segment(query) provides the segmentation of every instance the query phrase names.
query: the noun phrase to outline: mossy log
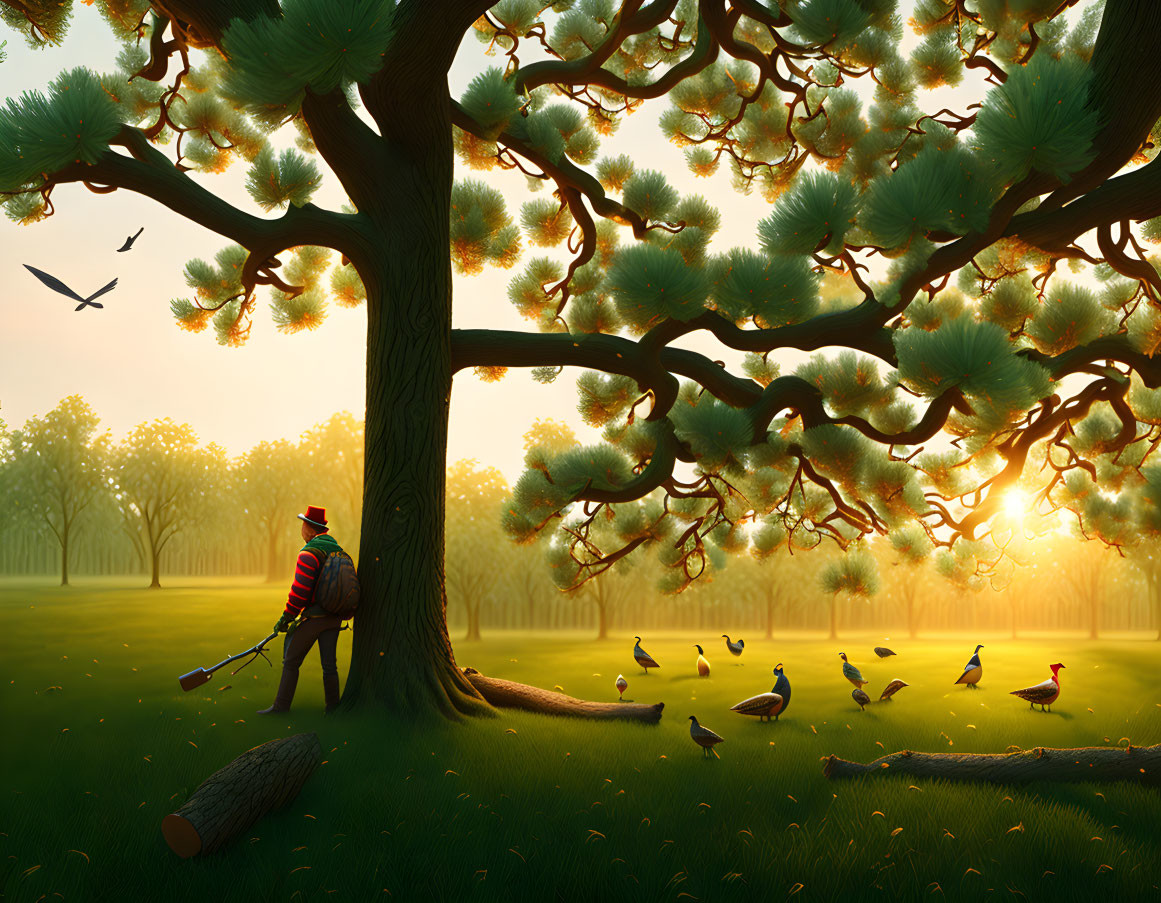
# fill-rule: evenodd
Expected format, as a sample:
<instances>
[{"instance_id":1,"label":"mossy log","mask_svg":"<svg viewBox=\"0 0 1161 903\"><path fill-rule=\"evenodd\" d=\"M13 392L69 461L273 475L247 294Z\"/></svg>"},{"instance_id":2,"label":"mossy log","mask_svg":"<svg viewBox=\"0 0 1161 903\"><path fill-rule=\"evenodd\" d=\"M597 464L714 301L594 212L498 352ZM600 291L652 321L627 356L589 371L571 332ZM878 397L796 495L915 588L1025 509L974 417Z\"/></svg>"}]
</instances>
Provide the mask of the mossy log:
<instances>
[{"instance_id":1,"label":"mossy log","mask_svg":"<svg viewBox=\"0 0 1161 903\"><path fill-rule=\"evenodd\" d=\"M1161 745L1141 747L1036 748L997 754L922 753L906 750L885 756L866 764L845 760L833 755L825 758L824 776L834 779L867 776L895 775L961 781L982 781L1001 784L1013 784L1044 781L1069 782L1091 781L1096 782L1130 781L1149 786L1161 786Z\"/></svg>"},{"instance_id":2,"label":"mossy log","mask_svg":"<svg viewBox=\"0 0 1161 903\"><path fill-rule=\"evenodd\" d=\"M211 852L270 812L293 799L321 761L321 746L316 733L303 733L286 738L271 740L244 753L206 779L178 811L164 817L161 830L172 850L183 858Z\"/></svg>"},{"instance_id":3,"label":"mossy log","mask_svg":"<svg viewBox=\"0 0 1161 903\"><path fill-rule=\"evenodd\" d=\"M550 691L524 684L485 676L472 668L464 668L464 674L479 693L493 706L504 708L514 708L545 714L597 719L621 719L655 723L661 719L664 703L648 704L638 704L625 702L613 702L607 703L581 700L556 691Z\"/></svg>"}]
</instances>

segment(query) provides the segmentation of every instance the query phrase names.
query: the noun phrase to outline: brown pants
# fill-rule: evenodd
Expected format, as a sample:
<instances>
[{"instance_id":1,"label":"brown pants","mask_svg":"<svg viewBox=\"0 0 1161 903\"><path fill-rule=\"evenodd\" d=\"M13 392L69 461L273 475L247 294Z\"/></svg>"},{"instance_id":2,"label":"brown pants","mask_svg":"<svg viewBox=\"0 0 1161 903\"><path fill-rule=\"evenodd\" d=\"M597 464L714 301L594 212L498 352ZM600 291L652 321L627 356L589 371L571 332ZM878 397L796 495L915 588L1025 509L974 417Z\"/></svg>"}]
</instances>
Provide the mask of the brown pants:
<instances>
[{"instance_id":1,"label":"brown pants","mask_svg":"<svg viewBox=\"0 0 1161 903\"><path fill-rule=\"evenodd\" d=\"M337 676L337 644L343 621L337 616L330 615L323 617L315 617L304 619L292 632L288 632L284 641L283 670L297 674L303 661L317 640L320 656L323 676L332 675Z\"/></svg>"}]
</instances>

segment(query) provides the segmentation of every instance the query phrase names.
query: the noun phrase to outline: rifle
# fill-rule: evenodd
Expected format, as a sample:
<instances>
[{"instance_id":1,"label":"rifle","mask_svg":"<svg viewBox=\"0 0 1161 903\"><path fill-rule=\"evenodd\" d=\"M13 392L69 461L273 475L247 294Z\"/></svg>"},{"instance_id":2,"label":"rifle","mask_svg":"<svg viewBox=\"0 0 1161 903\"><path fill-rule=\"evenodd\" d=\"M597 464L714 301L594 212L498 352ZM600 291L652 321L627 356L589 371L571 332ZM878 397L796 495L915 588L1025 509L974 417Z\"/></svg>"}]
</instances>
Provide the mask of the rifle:
<instances>
[{"instance_id":1,"label":"rifle","mask_svg":"<svg viewBox=\"0 0 1161 903\"><path fill-rule=\"evenodd\" d=\"M182 689L187 692L208 682L212 677L214 672L231 663L248 655L252 656L249 661L245 662L232 672L231 675L236 674L259 656L263 657L272 666L270 660L266 657L264 649L265 645L278 636L276 631L245 651L229 657L208 669L199 668L179 677L179 683Z\"/></svg>"}]
</instances>

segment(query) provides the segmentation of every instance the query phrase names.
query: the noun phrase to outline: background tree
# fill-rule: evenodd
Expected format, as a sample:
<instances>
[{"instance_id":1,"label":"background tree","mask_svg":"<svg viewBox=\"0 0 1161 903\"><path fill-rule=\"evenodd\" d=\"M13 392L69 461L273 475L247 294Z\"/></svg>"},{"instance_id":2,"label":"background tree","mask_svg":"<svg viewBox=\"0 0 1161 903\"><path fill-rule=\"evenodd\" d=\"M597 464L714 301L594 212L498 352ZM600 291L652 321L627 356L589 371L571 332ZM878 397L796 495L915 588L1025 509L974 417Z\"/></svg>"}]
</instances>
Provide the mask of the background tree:
<instances>
[{"instance_id":1,"label":"background tree","mask_svg":"<svg viewBox=\"0 0 1161 903\"><path fill-rule=\"evenodd\" d=\"M300 523L295 514L305 509L301 499L305 488L311 485L306 456L301 448L284 439L271 442L261 442L240 457L235 466L234 478L239 500L247 514L258 523L266 553L266 578L268 582L286 581L291 552L298 537Z\"/></svg>"},{"instance_id":2,"label":"background tree","mask_svg":"<svg viewBox=\"0 0 1161 903\"><path fill-rule=\"evenodd\" d=\"M899 569L893 586L905 605L908 631L911 639L917 639L919 622L922 615L922 606L916 609L916 601L920 596L923 569L931 560L932 544L925 533L916 527L909 527L893 532L890 537L891 545L895 553L893 564Z\"/></svg>"},{"instance_id":3,"label":"background tree","mask_svg":"<svg viewBox=\"0 0 1161 903\"><path fill-rule=\"evenodd\" d=\"M66 397L43 418L31 417L22 429L9 435L9 461L6 475L20 501L19 509L45 524L59 546L61 586L69 585L70 544L77 530L83 526L83 515L98 496L107 490L105 479L109 441L107 435L98 433L99 418L80 395Z\"/></svg>"},{"instance_id":4,"label":"background tree","mask_svg":"<svg viewBox=\"0 0 1161 903\"><path fill-rule=\"evenodd\" d=\"M305 0L150 4L147 20L98 0L127 48L107 77L77 69L0 110L0 184L10 216L27 223L45 217L54 187L71 182L140 192L235 242L211 262L191 261L186 274L197 298L172 302L179 323L235 346L245 340L258 286L272 287L276 323L287 332L319 325L327 286L338 303L364 303L368 314L366 448L361 567L363 588L345 697L454 714L482 709L455 663L446 629L442 558L447 417L452 374L469 367L491 379L520 366L549 381L565 366L586 368L577 385L587 420L604 428L603 443L546 458L517 482L505 524L518 538L549 526L566 531L583 582L643 545L655 547L676 591L688 587L748 520L779 520L789 536L849 543L914 521L951 552L977 541L1023 472L1043 467L1043 505L1077 506L1086 481L1139 489L1156 424L1129 390L1160 387L1158 278L1143 248L1161 212L1161 165L1154 160L1161 83L1142 77L1161 51L1161 5L1135 0L1090 4L985 4L924 0L909 21L923 40L908 54L894 0L671 0L545 4L480 0ZM663 174L599 152L624 115L657 98L668 104L660 119L663 136L686 147L692 171L708 175L724 162L740 191L758 190L774 206L747 247L711 247L721 215L700 196L679 197ZM558 251L531 259L511 283L510 298L542 331L452 330L451 272L515 263L522 241ZM469 166L521 170L554 194L523 205L517 226L493 185L471 180L453 185L453 148ZM240 155L249 162L248 187L257 205L279 218L256 217L210 194L185 168L215 172ZM481 71L458 102L449 95L447 71L469 30L506 55L504 64ZM70 14L68 5L7 3L4 15L36 41L55 40ZM298 150L274 151L268 137L287 123L347 194L347 208L326 211L310 201L325 171ZM992 87L980 110L950 111L925 89L986 73ZM745 360L740 368L673 343L702 331ZM1058 261L1110 277L1099 293L1067 280ZM599 518L631 508L604 548L590 536ZM833 349L782 375L775 352ZM957 439L950 451L902 457L943 432ZM588 512L569 524L559 514L585 503Z\"/></svg>"},{"instance_id":5,"label":"background tree","mask_svg":"<svg viewBox=\"0 0 1161 903\"><path fill-rule=\"evenodd\" d=\"M1140 572L1144 578L1146 592L1157 633L1157 640L1161 642L1161 550L1152 542L1143 542L1132 549L1128 559Z\"/></svg>"},{"instance_id":6,"label":"background tree","mask_svg":"<svg viewBox=\"0 0 1161 903\"><path fill-rule=\"evenodd\" d=\"M506 582L504 555L507 546L498 525L498 513L509 488L502 474L495 468L478 469L474 460L460 460L449 469L447 480L447 578L450 589L463 601L468 617L466 640L480 640L480 608L502 582Z\"/></svg>"},{"instance_id":7,"label":"background tree","mask_svg":"<svg viewBox=\"0 0 1161 903\"><path fill-rule=\"evenodd\" d=\"M850 597L860 597L864 598L874 595L878 590L878 577L874 562L868 553L862 550L847 552L828 564L820 574L820 583L824 592L830 595L829 610L829 639L837 639L837 617L836 612L838 595L845 592Z\"/></svg>"},{"instance_id":8,"label":"background tree","mask_svg":"<svg viewBox=\"0 0 1161 903\"><path fill-rule=\"evenodd\" d=\"M358 562L359 530L363 495L364 463L364 422L348 411L341 411L303 433L298 444L305 459L305 484L302 489L328 508L328 518L343 537L343 546Z\"/></svg>"},{"instance_id":9,"label":"background tree","mask_svg":"<svg viewBox=\"0 0 1161 903\"><path fill-rule=\"evenodd\" d=\"M112 452L115 480L114 493L125 519L138 533L151 569L150 588L160 588L161 556L176 534L193 526L204 513L204 502L208 484L219 459L210 450L199 449L197 435L189 424L178 424L167 418L138 424Z\"/></svg>"}]
</instances>

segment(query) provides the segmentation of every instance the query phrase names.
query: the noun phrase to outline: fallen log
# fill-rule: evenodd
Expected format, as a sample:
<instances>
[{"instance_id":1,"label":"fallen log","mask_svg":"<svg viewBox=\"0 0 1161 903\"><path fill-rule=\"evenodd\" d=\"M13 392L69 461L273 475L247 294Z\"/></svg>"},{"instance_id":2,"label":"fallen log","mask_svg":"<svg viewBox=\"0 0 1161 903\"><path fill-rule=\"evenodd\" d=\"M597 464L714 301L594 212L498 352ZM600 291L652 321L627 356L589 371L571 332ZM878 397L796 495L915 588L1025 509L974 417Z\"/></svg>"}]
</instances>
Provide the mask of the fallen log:
<instances>
[{"instance_id":1,"label":"fallen log","mask_svg":"<svg viewBox=\"0 0 1161 903\"><path fill-rule=\"evenodd\" d=\"M293 799L320 762L321 747L316 733L305 733L267 742L244 753L206 779L177 812L165 816L162 822L162 832L171 849L183 858L211 852L270 812Z\"/></svg>"},{"instance_id":2,"label":"fallen log","mask_svg":"<svg viewBox=\"0 0 1161 903\"><path fill-rule=\"evenodd\" d=\"M463 669L466 677L486 701L495 707L520 709L544 714L597 719L623 719L657 724L661 717L664 703L642 704L623 702L603 703L578 699L556 691L549 691L528 685L506 680L487 677L470 667Z\"/></svg>"},{"instance_id":3,"label":"fallen log","mask_svg":"<svg viewBox=\"0 0 1161 903\"><path fill-rule=\"evenodd\" d=\"M824 758L823 774L830 779L892 775L933 778L955 781L982 781L1003 784L1037 781L1094 782L1132 781L1148 786L1161 786L1161 745L1143 747L1036 748L999 754L920 753L906 750L885 756L866 764L845 760L833 755Z\"/></svg>"}]
</instances>

